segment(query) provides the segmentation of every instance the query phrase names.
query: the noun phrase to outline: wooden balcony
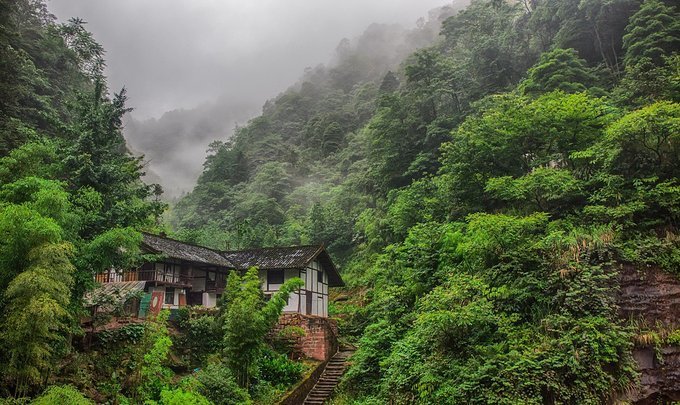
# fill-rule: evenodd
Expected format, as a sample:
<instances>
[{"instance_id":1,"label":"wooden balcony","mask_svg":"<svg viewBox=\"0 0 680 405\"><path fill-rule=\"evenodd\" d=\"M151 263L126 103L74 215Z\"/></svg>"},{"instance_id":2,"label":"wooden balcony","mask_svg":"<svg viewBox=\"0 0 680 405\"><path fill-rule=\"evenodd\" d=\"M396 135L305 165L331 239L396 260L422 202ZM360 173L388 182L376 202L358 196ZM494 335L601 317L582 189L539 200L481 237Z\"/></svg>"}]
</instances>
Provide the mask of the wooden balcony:
<instances>
[{"instance_id":1,"label":"wooden balcony","mask_svg":"<svg viewBox=\"0 0 680 405\"><path fill-rule=\"evenodd\" d=\"M222 293L226 286L226 274L217 273L215 279L215 280L206 279L205 290L207 292Z\"/></svg>"},{"instance_id":2,"label":"wooden balcony","mask_svg":"<svg viewBox=\"0 0 680 405\"><path fill-rule=\"evenodd\" d=\"M165 285L188 286L192 286L192 277L187 275L165 272L161 270L143 270L121 271L111 270L104 273L95 274L95 281L102 283L127 282L130 281L150 281Z\"/></svg>"}]
</instances>

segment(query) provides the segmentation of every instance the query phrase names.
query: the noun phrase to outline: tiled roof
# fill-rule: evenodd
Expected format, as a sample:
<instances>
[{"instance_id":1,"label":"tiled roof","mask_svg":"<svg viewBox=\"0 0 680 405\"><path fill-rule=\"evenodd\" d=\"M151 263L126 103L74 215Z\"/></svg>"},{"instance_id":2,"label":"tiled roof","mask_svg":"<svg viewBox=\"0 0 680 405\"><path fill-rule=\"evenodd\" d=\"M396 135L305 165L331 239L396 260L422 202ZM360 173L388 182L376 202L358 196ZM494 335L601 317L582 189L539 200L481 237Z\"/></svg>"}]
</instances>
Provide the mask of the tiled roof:
<instances>
[{"instance_id":1,"label":"tiled roof","mask_svg":"<svg viewBox=\"0 0 680 405\"><path fill-rule=\"evenodd\" d=\"M149 234L143 232L143 247L145 247L153 253L164 255L170 258L194 262L203 264L233 268L237 267L217 251L204 247L194 245L163 237Z\"/></svg>"},{"instance_id":2,"label":"tiled roof","mask_svg":"<svg viewBox=\"0 0 680 405\"><path fill-rule=\"evenodd\" d=\"M251 267L257 267L261 269L278 269L301 268L307 266L311 261L318 259L323 267L328 273L330 287L345 285L323 245L263 248L234 251L218 251L159 236L143 233L143 247L154 253L165 255L170 258L241 270L246 270Z\"/></svg>"},{"instance_id":3,"label":"tiled roof","mask_svg":"<svg viewBox=\"0 0 680 405\"><path fill-rule=\"evenodd\" d=\"M314 246L276 247L223 252L223 255L231 262L235 264L242 269L246 269L255 266L261 269L275 269L304 267L315 258L317 254L323 247L319 245Z\"/></svg>"},{"instance_id":4,"label":"tiled roof","mask_svg":"<svg viewBox=\"0 0 680 405\"><path fill-rule=\"evenodd\" d=\"M257 267L260 269L277 269L302 268L308 265L313 260L318 259L323 267L328 273L330 287L340 286L345 285L323 245L309 245L309 246L275 247L223 252L223 255L240 269L245 270L251 267Z\"/></svg>"}]
</instances>

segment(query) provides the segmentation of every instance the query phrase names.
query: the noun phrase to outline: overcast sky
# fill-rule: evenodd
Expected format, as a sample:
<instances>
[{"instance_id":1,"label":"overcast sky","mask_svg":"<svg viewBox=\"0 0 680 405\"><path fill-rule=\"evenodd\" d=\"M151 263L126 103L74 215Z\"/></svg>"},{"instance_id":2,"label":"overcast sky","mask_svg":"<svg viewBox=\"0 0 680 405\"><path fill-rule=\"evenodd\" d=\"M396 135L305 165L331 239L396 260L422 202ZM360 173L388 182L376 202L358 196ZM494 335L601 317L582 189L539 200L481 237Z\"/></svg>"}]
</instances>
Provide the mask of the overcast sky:
<instances>
[{"instance_id":1,"label":"overcast sky","mask_svg":"<svg viewBox=\"0 0 680 405\"><path fill-rule=\"evenodd\" d=\"M419 17L426 17L429 9L449 3L445 0L48 0L49 9L62 21L78 16L88 22L87 27L107 51L107 74L111 89L116 91L125 85L137 118L157 117L166 111L182 108L191 108L224 95L230 99L246 99L261 103L293 84L305 68L329 61L338 42L344 37L355 38L371 23L398 23L411 28Z\"/></svg>"}]
</instances>

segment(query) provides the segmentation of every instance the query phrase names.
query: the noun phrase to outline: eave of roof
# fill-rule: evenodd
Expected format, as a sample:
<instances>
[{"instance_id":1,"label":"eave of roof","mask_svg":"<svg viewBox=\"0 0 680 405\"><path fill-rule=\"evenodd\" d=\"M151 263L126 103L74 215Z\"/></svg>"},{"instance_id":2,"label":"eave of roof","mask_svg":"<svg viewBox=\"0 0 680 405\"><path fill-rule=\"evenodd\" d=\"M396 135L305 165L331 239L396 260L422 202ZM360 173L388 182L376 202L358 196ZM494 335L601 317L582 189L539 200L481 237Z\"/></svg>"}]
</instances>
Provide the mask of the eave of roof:
<instances>
[{"instance_id":1,"label":"eave of roof","mask_svg":"<svg viewBox=\"0 0 680 405\"><path fill-rule=\"evenodd\" d=\"M301 268L306 267L309 263L318 258L324 268L327 270L329 278L329 286L334 287L344 286L344 283L327 251L323 245L307 245L303 246L275 247L221 252L224 256L242 270L246 270L251 267L257 267L264 270L269 269L280 269Z\"/></svg>"},{"instance_id":2,"label":"eave of roof","mask_svg":"<svg viewBox=\"0 0 680 405\"><path fill-rule=\"evenodd\" d=\"M235 268L237 267L218 251L201 246L191 244L160 236L143 233L143 247L155 254L160 254L173 259L188 261L201 264L230 268Z\"/></svg>"}]
</instances>

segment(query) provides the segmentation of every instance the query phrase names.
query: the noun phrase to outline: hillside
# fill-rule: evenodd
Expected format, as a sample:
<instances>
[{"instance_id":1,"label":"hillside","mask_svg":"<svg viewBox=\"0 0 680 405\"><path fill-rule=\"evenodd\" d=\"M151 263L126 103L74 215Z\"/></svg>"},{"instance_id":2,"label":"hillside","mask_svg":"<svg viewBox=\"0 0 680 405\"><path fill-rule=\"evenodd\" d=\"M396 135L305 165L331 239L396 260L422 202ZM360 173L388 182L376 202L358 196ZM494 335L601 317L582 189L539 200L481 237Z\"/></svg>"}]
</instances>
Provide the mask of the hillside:
<instances>
[{"instance_id":1,"label":"hillside","mask_svg":"<svg viewBox=\"0 0 680 405\"><path fill-rule=\"evenodd\" d=\"M334 308L343 321L343 332L360 346L338 403L599 403L639 390L633 348L653 333L657 347L675 342L675 322L651 324L635 317L622 322L616 301L620 266L657 267L675 274L678 268L678 96L678 12L670 2L646 1L589 2L544 0L531 2L474 1L463 11L444 20L438 41L415 52L389 72L356 74L357 62L306 73L299 85L266 104L263 114L239 129L232 140L215 146L194 191L173 207L172 224L184 239L220 246L248 246L324 242L334 254L351 286ZM636 399L674 398L676 391L650 391Z\"/></svg>"},{"instance_id":2,"label":"hillside","mask_svg":"<svg viewBox=\"0 0 680 405\"><path fill-rule=\"evenodd\" d=\"M105 52L79 18L60 24L40 0L0 0L0 363L0 404L275 404L324 372L316 404L335 391L332 404L655 404L680 400L680 235L680 11L671 0L488 0L458 1L434 11L411 29L374 23L357 39L340 41L333 61L306 70L298 81L262 107L261 114L231 131L226 127L250 114L250 101L170 112L156 121L128 121L129 140L124 137L126 93L107 88ZM148 167L178 194L199 175L193 190L167 206L160 186L142 181ZM306 357L294 346L307 336L317 357ZM344 345L341 358L326 371L323 362ZM290 324L279 323L287 306ZM208 158L199 157L209 141Z\"/></svg>"}]
</instances>

